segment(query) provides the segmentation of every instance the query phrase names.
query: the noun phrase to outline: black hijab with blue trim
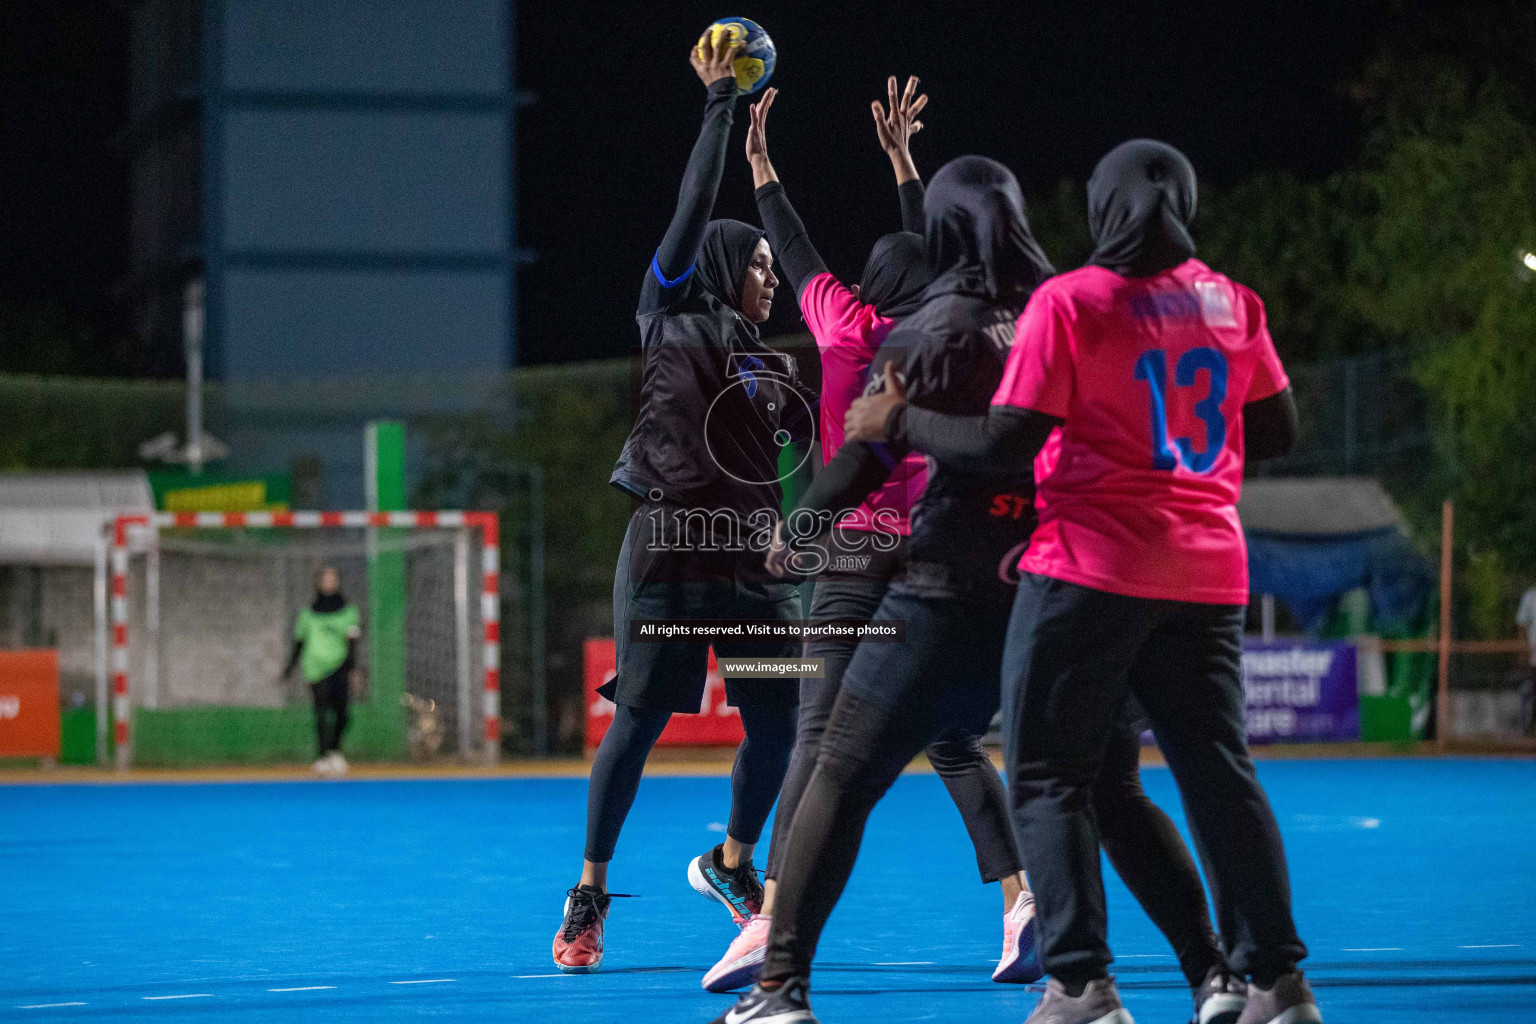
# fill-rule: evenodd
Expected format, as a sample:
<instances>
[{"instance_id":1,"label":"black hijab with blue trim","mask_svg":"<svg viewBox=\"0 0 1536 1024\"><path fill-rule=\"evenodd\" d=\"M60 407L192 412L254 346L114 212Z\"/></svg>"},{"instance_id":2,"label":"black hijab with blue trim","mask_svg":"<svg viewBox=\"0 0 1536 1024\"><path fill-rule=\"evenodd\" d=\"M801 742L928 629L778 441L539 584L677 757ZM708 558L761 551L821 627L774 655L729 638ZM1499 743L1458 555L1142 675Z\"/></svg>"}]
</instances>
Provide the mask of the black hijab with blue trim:
<instances>
[{"instance_id":1,"label":"black hijab with blue trim","mask_svg":"<svg viewBox=\"0 0 1536 1024\"><path fill-rule=\"evenodd\" d=\"M708 223L694 266L697 284L693 291L697 301L714 314L737 321L737 327L756 341L758 334L756 324L740 312L743 284L758 244L765 235L763 230L740 221L728 219L716 219Z\"/></svg>"}]
</instances>

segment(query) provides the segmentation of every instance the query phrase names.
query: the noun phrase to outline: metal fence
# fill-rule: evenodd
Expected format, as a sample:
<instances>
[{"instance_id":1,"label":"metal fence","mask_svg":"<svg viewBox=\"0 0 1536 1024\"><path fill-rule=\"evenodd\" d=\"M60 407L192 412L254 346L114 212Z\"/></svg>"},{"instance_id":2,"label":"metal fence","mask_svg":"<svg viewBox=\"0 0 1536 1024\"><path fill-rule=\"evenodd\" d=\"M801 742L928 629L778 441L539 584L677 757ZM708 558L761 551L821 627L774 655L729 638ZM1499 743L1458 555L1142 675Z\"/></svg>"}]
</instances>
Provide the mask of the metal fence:
<instances>
[{"instance_id":1,"label":"metal fence","mask_svg":"<svg viewBox=\"0 0 1536 1024\"><path fill-rule=\"evenodd\" d=\"M1427 396L1412 375L1410 354L1401 352L1380 352L1322 363L1288 367L1301 419L1298 444L1291 454L1254 466L1255 476L1334 475L1349 476L1395 474L1430 454Z\"/></svg>"}]
</instances>

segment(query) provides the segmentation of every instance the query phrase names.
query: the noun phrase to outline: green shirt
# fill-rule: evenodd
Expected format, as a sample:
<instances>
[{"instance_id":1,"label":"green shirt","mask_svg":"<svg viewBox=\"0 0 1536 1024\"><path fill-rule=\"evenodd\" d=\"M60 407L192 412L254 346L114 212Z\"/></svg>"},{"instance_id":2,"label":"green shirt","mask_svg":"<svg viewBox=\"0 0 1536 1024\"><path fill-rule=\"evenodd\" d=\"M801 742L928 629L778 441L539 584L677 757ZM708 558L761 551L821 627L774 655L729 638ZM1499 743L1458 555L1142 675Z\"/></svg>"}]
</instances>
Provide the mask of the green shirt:
<instances>
[{"instance_id":1,"label":"green shirt","mask_svg":"<svg viewBox=\"0 0 1536 1024\"><path fill-rule=\"evenodd\" d=\"M306 681L313 683L331 675L345 663L348 653L348 642L360 634L359 613L355 606L348 604L336 611L321 613L307 607L300 611L295 624L295 639L303 644L300 666Z\"/></svg>"}]
</instances>

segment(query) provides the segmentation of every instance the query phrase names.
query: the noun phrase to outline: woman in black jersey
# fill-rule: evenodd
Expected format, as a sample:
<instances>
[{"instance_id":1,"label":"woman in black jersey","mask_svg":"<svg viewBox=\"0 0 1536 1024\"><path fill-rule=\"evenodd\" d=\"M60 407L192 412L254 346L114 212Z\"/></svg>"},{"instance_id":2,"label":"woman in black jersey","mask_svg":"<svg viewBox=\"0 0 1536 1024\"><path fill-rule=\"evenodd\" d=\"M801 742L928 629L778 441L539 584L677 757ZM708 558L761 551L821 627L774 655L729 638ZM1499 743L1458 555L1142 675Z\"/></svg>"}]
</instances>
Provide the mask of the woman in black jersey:
<instances>
[{"instance_id":1,"label":"woman in black jersey","mask_svg":"<svg viewBox=\"0 0 1536 1024\"><path fill-rule=\"evenodd\" d=\"M908 138L922 126L916 118L926 103L913 77L900 96L893 76L888 81L889 111L874 103L877 134L894 167L904 231L883 236L872 249L858 284L851 288L834 278L811 242L768 157L765 124L774 89L752 107L747 152L753 169L758 209L783 276L793 290L822 359L821 436L823 456L830 462L841 443L843 415L862 387L870 360L900 319L916 311L931 279L922 237L924 187L909 153ZM801 569L816 578L810 616L812 622L868 620L874 615L890 584L904 573L911 504L920 496L925 468L916 454L893 473L889 483L821 532ZM1027 889L1002 782L976 732L955 730L939 736L927 749L928 758L951 795L971 837L982 883L1001 882L1004 907L1004 942L994 981L1030 982L1041 976L1034 950L1033 900ZM764 906L703 979L706 991L728 991L756 980L767 940L789 825L815 766L829 715L859 641L837 637L808 639L804 657L822 659L822 675L801 679L798 737L779 801L767 865Z\"/></svg>"},{"instance_id":2,"label":"woman in black jersey","mask_svg":"<svg viewBox=\"0 0 1536 1024\"><path fill-rule=\"evenodd\" d=\"M675 214L645 274L637 314L640 335L640 405L611 482L640 501L627 529L614 578L617 676L600 691L616 703L614 719L597 752L590 775L586 847L580 883L568 891L564 920L552 943L555 962L564 972L592 972L603 959L603 923L608 912L607 871L622 824L633 802L648 753L673 713L697 713L702 703L710 642L636 641L629 630L634 620L797 620L803 616L797 589L764 571L761 551L781 509L778 454L789 441L809 435L815 398L801 389L792 360L762 344L756 326L768 317L777 281L763 231L738 221L710 220L737 98L732 59L740 44L713 32L702 38L689 59L708 92L703 128L690 156ZM725 842L690 863L687 876L701 893L721 903L742 924L759 908L762 894L751 856L779 790L794 741L797 680L728 680L727 699L740 710L745 732L732 775L732 804ZM779 639L714 643L721 657L798 657L798 643Z\"/></svg>"},{"instance_id":3,"label":"woman in black jersey","mask_svg":"<svg viewBox=\"0 0 1536 1024\"><path fill-rule=\"evenodd\" d=\"M1008 572L1033 529L1033 469L1027 462L998 473L971 472L931 460L928 489L913 519L907 580L893 584L875 617L906 620L906 644L862 644L848 669L813 778L791 825L762 982L741 999L737 1012L810 1023L807 978L821 929L851 871L868 812L934 730L947 726L984 727L999 704L1002 649L1013 591ZM923 307L894 331L874 360L869 391L896 390L901 367L911 407L964 416L985 414L998 383L1016 320L1031 290L1053 271L1029 234L1017 183L1005 167L980 157L966 157L945 166L934 179L925 205L929 256L943 272L927 292ZM1104 818L1104 842L1127 884L1172 943L1186 973L1199 980L1214 965L1225 966L1204 906L1198 873L1171 822L1142 793L1136 778L1137 749L1127 721L1109 753L1093 801ZM849 440L800 504L802 509L844 507L876 486L907 445ZM777 544L769 560L785 557Z\"/></svg>"},{"instance_id":4,"label":"woman in black jersey","mask_svg":"<svg viewBox=\"0 0 1536 1024\"><path fill-rule=\"evenodd\" d=\"M916 754L945 732L983 733L998 706L1001 648L1013 591L994 571L998 561L1029 533L1014 522L988 514L999 501L1032 496L1032 476L984 477L956 474L934 465L912 520L906 576L891 583L873 618L905 621L905 643L860 643L849 666L826 728L819 759L784 840L785 855L761 978L727 1017L809 1022L808 977L819 935L851 872L870 810ZM1017 181L1004 166L982 157L961 157L937 172L925 197L925 243L935 280L925 289L922 306L893 329L871 364L871 381L889 381L904 371L911 399L952 411L983 412L999 382L1014 323L1032 289L1053 270L1030 234ZM796 537L810 534L822 512L853 507L880 484L905 452L865 443L847 443L818 477L786 523ZM780 569L790 554L782 526L768 561ZM973 571L984 562L990 573Z\"/></svg>"}]
</instances>

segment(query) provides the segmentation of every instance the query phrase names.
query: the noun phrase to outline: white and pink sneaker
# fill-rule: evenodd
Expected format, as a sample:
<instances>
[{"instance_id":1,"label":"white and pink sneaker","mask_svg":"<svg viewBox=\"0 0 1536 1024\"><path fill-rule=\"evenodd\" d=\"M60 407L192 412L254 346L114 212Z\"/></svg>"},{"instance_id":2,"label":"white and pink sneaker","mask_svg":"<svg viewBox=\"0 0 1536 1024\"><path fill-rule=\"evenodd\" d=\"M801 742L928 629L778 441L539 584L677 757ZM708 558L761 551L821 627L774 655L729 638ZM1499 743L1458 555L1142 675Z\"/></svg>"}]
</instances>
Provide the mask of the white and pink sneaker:
<instances>
[{"instance_id":1,"label":"white and pink sneaker","mask_svg":"<svg viewBox=\"0 0 1536 1024\"><path fill-rule=\"evenodd\" d=\"M1039 952L1039 933L1033 894L1024 890L1017 898L1013 906L1004 916L1004 940L1001 960L991 976L995 983L1030 983L1039 980L1044 974Z\"/></svg>"},{"instance_id":2,"label":"white and pink sneaker","mask_svg":"<svg viewBox=\"0 0 1536 1024\"><path fill-rule=\"evenodd\" d=\"M706 992L724 992L752 985L759 977L764 960L771 923L771 916L759 914L751 917L731 944L720 961L705 974L702 984Z\"/></svg>"}]
</instances>

